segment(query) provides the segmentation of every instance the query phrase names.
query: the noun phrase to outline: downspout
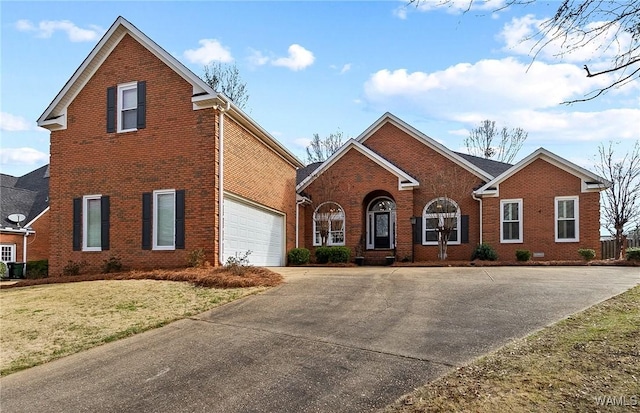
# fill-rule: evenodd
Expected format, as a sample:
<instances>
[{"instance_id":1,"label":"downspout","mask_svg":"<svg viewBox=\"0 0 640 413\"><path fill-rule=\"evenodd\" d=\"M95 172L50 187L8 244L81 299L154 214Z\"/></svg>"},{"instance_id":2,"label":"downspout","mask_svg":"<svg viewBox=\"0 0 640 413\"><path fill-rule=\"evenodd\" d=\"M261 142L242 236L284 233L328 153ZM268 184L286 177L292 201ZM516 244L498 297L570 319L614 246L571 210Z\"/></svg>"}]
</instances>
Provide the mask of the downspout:
<instances>
[{"instance_id":1,"label":"downspout","mask_svg":"<svg viewBox=\"0 0 640 413\"><path fill-rule=\"evenodd\" d=\"M23 238L23 260L22 258L23 266L23 277L26 278L26 272L27 252L27 238L29 235L29 231L25 230Z\"/></svg>"},{"instance_id":2,"label":"downspout","mask_svg":"<svg viewBox=\"0 0 640 413\"><path fill-rule=\"evenodd\" d=\"M230 109L230 102L228 101L225 108L217 105L213 108L219 110L219 172L218 178L219 192L219 226L218 230L219 248L219 263L223 265L224 245L224 227L223 223L224 215L224 158L223 154L224 150L224 113Z\"/></svg>"},{"instance_id":3,"label":"downspout","mask_svg":"<svg viewBox=\"0 0 640 413\"><path fill-rule=\"evenodd\" d=\"M479 243L482 244L483 242L483 207L482 198L480 197L481 198L476 197L476 196L475 192L472 192L472 197L474 200L479 201L480 212L479 215L479 231L480 229L479 237Z\"/></svg>"}]
</instances>

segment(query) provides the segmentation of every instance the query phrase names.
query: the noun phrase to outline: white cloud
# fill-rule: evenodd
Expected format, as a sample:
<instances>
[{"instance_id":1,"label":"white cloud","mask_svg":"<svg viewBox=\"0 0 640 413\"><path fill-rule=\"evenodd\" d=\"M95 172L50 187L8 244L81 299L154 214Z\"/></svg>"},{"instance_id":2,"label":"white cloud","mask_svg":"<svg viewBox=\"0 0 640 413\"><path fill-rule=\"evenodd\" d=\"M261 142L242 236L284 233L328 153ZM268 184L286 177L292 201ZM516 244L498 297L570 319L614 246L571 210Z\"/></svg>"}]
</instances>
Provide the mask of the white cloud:
<instances>
[{"instance_id":1,"label":"white cloud","mask_svg":"<svg viewBox=\"0 0 640 413\"><path fill-rule=\"evenodd\" d=\"M217 39L201 39L199 41L200 47L196 49L189 49L184 52L184 56L189 62L203 65L207 65L215 61L225 63L233 62L233 58L228 48L224 47Z\"/></svg>"},{"instance_id":2,"label":"white cloud","mask_svg":"<svg viewBox=\"0 0 640 413\"><path fill-rule=\"evenodd\" d=\"M292 44L288 49L288 57L282 57L271 60L271 65L285 67L295 71L301 70L313 64L315 58L312 52L297 44Z\"/></svg>"},{"instance_id":3,"label":"white cloud","mask_svg":"<svg viewBox=\"0 0 640 413\"><path fill-rule=\"evenodd\" d=\"M14 165L25 165L43 164L49 162L49 155L33 148L25 147L19 148L0 148L0 163Z\"/></svg>"},{"instance_id":4,"label":"white cloud","mask_svg":"<svg viewBox=\"0 0 640 413\"><path fill-rule=\"evenodd\" d=\"M340 74L343 74L347 72L351 69L351 63L348 63L344 65L340 71Z\"/></svg>"},{"instance_id":5,"label":"white cloud","mask_svg":"<svg viewBox=\"0 0 640 413\"><path fill-rule=\"evenodd\" d=\"M0 130L5 131L15 132L20 131L27 131L36 129L35 126L22 117L13 115L5 112L0 112Z\"/></svg>"},{"instance_id":6,"label":"white cloud","mask_svg":"<svg viewBox=\"0 0 640 413\"><path fill-rule=\"evenodd\" d=\"M452 14L459 14L468 11L473 10L492 11L496 12L502 9L506 6L506 0L474 0L420 0L417 5L413 7L416 10L422 12L427 12L435 10L444 10ZM398 7L395 12L396 17L406 18L406 7L403 13Z\"/></svg>"},{"instance_id":7,"label":"white cloud","mask_svg":"<svg viewBox=\"0 0 640 413\"><path fill-rule=\"evenodd\" d=\"M34 32L38 37L45 38L50 38L57 31L61 31L66 33L70 41L75 42L88 42L98 40L106 31L100 27L95 25L89 25L87 29L80 28L72 22L68 20L48 21L50 20L41 21L36 25L28 20L24 19L16 22L15 26L17 30L25 32Z\"/></svg>"},{"instance_id":8,"label":"white cloud","mask_svg":"<svg viewBox=\"0 0 640 413\"><path fill-rule=\"evenodd\" d=\"M552 61L560 59L565 62L587 63L594 68L600 68L624 51L628 50L632 40L630 34L619 30L619 25L612 25L606 32L591 41L587 41L588 37L585 37L583 32L577 33L570 33L567 37L563 36L554 39L549 33L543 37L539 34L544 32L543 24L547 18L537 18L531 14L521 17L513 18L510 22L506 23L497 37L505 43L503 51L531 56L535 54L537 59ZM603 22L591 22L583 28L587 32L605 23Z\"/></svg>"},{"instance_id":9,"label":"white cloud","mask_svg":"<svg viewBox=\"0 0 640 413\"><path fill-rule=\"evenodd\" d=\"M301 138L297 138L292 141L292 143L296 146L301 148L305 148L308 147L311 142L311 140L312 139L303 137Z\"/></svg>"},{"instance_id":10,"label":"white cloud","mask_svg":"<svg viewBox=\"0 0 640 413\"><path fill-rule=\"evenodd\" d=\"M250 54L248 58L247 58L250 64L256 66L261 66L266 64L269 62L269 58L263 55L262 52L256 50L250 49Z\"/></svg>"},{"instance_id":11,"label":"white cloud","mask_svg":"<svg viewBox=\"0 0 640 413\"><path fill-rule=\"evenodd\" d=\"M391 70L385 69L372 74L365 84L363 97L368 106L374 110L404 113L457 123L461 128L451 132L451 136L464 136L463 129L476 127L484 118L494 120L502 126L520 127L529 132L529 141L549 144L564 141L570 142L581 141L597 142L612 139L629 140L638 139L638 126L640 122L640 109L635 105L620 108L620 102L630 95L637 96L638 82L619 90L611 92L609 96L615 96L616 108L584 110L585 106L564 106L558 104L564 101L582 97L587 93L607 84L610 79L586 78L582 69L572 64L549 64L537 61L529 66L511 57L499 60L482 60L474 64L462 63L436 72L409 72L404 69Z\"/></svg>"}]
</instances>

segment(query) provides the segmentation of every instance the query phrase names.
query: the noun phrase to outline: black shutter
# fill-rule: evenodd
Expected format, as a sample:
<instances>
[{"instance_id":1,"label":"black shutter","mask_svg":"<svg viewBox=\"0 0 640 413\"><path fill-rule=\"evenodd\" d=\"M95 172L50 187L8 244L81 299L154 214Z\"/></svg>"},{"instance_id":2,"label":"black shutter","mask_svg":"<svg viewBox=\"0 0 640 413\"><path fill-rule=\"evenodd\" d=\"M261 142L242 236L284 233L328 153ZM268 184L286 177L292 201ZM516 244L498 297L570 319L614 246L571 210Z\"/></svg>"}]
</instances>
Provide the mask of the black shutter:
<instances>
[{"instance_id":1,"label":"black shutter","mask_svg":"<svg viewBox=\"0 0 640 413\"><path fill-rule=\"evenodd\" d=\"M150 250L152 247L152 193L143 193L142 196L142 249L146 250Z\"/></svg>"},{"instance_id":2,"label":"black shutter","mask_svg":"<svg viewBox=\"0 0 640 413\"><path fill-rule=\"evenodd\" d=\"M467 215L462 215L461 218L461 226L460 235L461 243L469 243L469 216Z\"/></svg>"},{"instance_id":3,"label":"black shutter","mask_svg":"<svg viewBox=\"0 0 640 413\"><path fill-rule=\"evenodd\" d=\"M416 244L422 244L422 233L423 229L422 226L423 222L423 218L421 217L414 217L416 222L416 223L413 227L413 243Z\"/></svg>"},{"instance_id":4,"label":"black shutter","mask_svg":"<svg viewBox=\"0 0 640 413\"><path fill-rule=\"evenodd\" d=\"M101 250L110 250L110 232L109 234L110 226L110 200L109 196L102 196L101 199Z\"/></svg>"},{"instance_id":5,"label":"black shutter","mask_svg":"<svg viewBox=\"0 0 640 413\"><path fill-rule=\"evenodd\" d=\"M116 99L117 89L116 86L107 88L107 119L106 125L107 133L112 133L116 132L116 120L117 104Z\"/></svg>"},{"instance_id":6,"label":"black shutter","mask_svg":"<svg viewBox=\"0 0 640 413\"><path fill-rule=\"evenodd\" d=\"M175 249L185 249L185 190L178 190L175 194L175 218L176 216L175 225Z\"/></svg>"},{"instance_id":7,"label":"black shutter","mask_svg":"<svg viewBox=\"0 0 640 413\"><path fill-rule=\"evenodd\" d=\"M73 244L73 251L80 251L82 242L82 198L73 198L73 236L72 240Z\"/></svg>"},{"instance_id":8,"label":"black shutter","mask_svg":"<svg viewBox=\"0 0 640 413\"><path fill-rule=\"evenodd\" d=\"M146 81L141 81L137 83L137 98L138 102L137 107L137 129L144 129L146 126Z\"/></svg>"}]
</instances>

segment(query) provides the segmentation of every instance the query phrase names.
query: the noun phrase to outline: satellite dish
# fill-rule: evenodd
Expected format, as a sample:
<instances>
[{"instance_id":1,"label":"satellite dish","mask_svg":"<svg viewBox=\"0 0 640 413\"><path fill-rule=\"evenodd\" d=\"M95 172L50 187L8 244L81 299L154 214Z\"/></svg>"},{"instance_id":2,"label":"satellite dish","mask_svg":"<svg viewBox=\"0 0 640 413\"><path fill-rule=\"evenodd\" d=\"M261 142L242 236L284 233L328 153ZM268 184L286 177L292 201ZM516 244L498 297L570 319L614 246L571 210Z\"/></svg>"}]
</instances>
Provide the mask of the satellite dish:
<instances>
[{"instance_id":1,"label":"satellite dish","mask_svg":"<svg viewBox=\"0 0 640 413\"><path fill-rule=\"evenodd\" d=\"M18 224L26 219L26 216L22 214L16 213L15 214L11 214L6 218L10 221Z\"/></svg>"}]
</instances>

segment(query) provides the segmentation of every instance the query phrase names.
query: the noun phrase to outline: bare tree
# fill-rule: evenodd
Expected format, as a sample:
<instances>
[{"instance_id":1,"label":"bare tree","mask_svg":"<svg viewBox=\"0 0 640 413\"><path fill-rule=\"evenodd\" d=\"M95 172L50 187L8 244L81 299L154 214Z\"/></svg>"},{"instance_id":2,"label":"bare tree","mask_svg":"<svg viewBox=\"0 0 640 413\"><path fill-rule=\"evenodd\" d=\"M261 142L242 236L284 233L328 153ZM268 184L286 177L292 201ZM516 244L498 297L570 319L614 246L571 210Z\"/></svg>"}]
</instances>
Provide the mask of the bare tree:
<instances>
[{"instance_id":1,"label":"bare tree","mask_svg":"<svg viewBox=\"0 0 640 413\"><path fill-rule=\"evenodd\" d=\"M314 134L310 144L306 147L307 157L307 163L323 162L327 159L341 147L343 143L343 133L339 129L337 132L329 134L326 138L320 138L319 134Z\"/></svg>"},{"instance_id":2,"label":"bare tree","mask_svg":"<svg viewBox=\"0 0 640 413\"><path fill-rule=\"evenodd\" d=\"M340 176L331 169L329 169L316 176L312 185L311 203L313 210L313 219L315 226L315 231L319 233L321 246L326 246L330 237L335 233L336 238L340 236L344 237L344 212L341 207L336 201L336 196L345 190L344 184Z\"/></svg>"},{"instance_id":3,"label":"bare tree","mask_svg":"<svg viewBox=\"0 0 640 413\"><path fill-rule=\"evenodd\" d=\"M465 138L464 143L469 154L483 157L489 159L494 159L501 162L511 163L527 138L528 133L521 128L517 128L509 130L505 127L498 129L495 124L495 121L485 120L479 126L471 131L469 137Z\"/></svg>"},{"instance_id":4,"label":"bare tree","mask_svg":"<svg viewBox=\"0 0 640 413\"><path fill-rule=\"evenodd\" d=\"M537 32L528 39L537 41L531 51L535 59L543 49L552 47L552 45L562 45L556 55L562 58L582 48L596 46L597 53L594 58L608 58L608 68L591 73L586 61L584 67L587 77L594 77L609 74L617 75L608 85L594 90L582 98L562 103L568 104L592 100L614 87L621 86L634 80L640 78L640 3L636 0L561 0L553 16L544 21ZM499 9L535 3L535 0L506 0ZM459 2L455 0L440 0L437 4L443 6L457 6ZM408 3L418 6L426 0L408 0ZM467 11L479 0L468 0Z\"/></svg>"},{"instance_id":5,"label":"bare tree","mask_svg":"<svg viewBox=\"0 0 640 413\"><path fill-rule=\"evenodd\" d=\"M224 65L218 61L204 67L204 81L217 92L221 92L233 101L235 105L242 109L245 107L249 97L246 85L241 79L238 68L235 64L231 65Z\"/></svg>"},{"instance_id":6,"label":"bare tree","mask_svg":"<svg viewBox=\"0 0 640 413\"><path fill-rule=\"evenodd\" d=\"M603 143L599 147L599 159L595 166L596 172L612 184L604 193L602 209L603 221L615 239L619 259L624 258L624 232L633 222L637 224L640 219L640 142L636 142L632 150L621 157L616 155L614 151L614 144L610 141L607 147Z\"/></svg>"},{"instance_id":7,"label":"bare tree","mask_svg":"<svg viewBox=\"0 0 640 413\"><path fill-rule=\"evenodd\" d=\"M477 183L475 179L467 172L454 167L437 171L430 179L430 184L431 194L434 198L433 202L427 206L426 215L427 224L423 230L428 231L432 228L437 237L439 252L438 256L440 260L446 260L447 256L448 243L453 232L457 231L458 240L461 236L461 229L457 225L460 214L459 207L456 201L467 197Z\"/></svg>"}]
</instances>

